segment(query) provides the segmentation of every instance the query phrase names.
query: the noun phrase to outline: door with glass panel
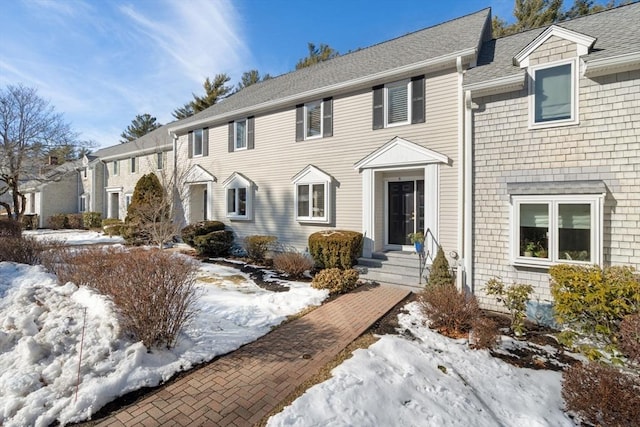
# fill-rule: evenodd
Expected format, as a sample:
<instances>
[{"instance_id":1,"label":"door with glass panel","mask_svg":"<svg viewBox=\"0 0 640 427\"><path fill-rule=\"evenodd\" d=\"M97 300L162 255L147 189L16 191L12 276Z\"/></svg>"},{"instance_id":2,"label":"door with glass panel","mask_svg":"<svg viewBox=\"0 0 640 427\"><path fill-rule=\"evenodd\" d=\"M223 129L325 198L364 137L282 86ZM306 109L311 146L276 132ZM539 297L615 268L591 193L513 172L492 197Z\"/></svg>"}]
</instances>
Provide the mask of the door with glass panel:
<instances>
[{"instance_id":1,"label":"door with glass panel","mask_svg":"<svg viewBox=\"0 0 640 427\"><path fill-rule=\"evenodd\" d=\"M417 231L424 231L424 180L412 180L406 181L388 182L388 206L387 245L394 245L407 246L411 245L408 235Z\"/></svg>"}]
</instances>

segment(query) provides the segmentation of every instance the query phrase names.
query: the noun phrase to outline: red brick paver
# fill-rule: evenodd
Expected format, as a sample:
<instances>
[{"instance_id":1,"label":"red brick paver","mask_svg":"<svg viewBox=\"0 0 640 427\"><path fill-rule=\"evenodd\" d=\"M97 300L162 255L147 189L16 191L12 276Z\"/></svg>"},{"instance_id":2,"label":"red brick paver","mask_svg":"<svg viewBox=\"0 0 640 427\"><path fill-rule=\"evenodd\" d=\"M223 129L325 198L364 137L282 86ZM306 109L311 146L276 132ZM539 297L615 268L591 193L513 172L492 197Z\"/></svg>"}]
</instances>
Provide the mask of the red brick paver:
<instances>
[{"instance_id":1,"label":"red brick paver","mask_svg":"<svg viewBox=\"0 0 640 427\"><path fill-rule=\"evenodd\" d=\"M162 425L181 426L251 426L257 423L301 384L309 378L409 294L408 290L385 286L364 286L357 291L341 296L300 318L282 326L261 338L185 376L101 421L97 426L158 426Z\"/></svg>"}]
</instances>

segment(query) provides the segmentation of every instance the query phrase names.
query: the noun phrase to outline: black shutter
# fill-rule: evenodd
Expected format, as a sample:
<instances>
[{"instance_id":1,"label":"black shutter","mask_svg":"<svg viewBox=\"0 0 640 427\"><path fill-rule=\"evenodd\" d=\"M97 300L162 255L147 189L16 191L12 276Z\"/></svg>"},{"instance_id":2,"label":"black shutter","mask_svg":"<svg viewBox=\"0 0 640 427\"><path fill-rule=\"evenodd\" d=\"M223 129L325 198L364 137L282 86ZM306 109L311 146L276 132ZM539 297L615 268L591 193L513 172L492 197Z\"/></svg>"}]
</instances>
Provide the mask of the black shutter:
<instances>
[{"instance_id":1,"label":"black shutter","mask_svg":"<svg viewBox=\"0 0 640 427\"><path fill-rule=\"evenodd\" d=\"M254 134L255 134L254 130L255 126L255 118L253 117L248 117L247 120L247 149L254 149L255 147L255 139Z\"/></svg>"},{"instance_id":2,"label":"black shutter","mask_svg":"<svg viewBox=\"0 0 640 427\"><path fill-rule=\"evenodd\" d=\"M323 137L329 137L333 135L333 126L332 128L333 117L332 98L325 98L323 101Z\"/></svg>"},{"instance_id":3,"label":"black shutter","mask_svg":"<svg viewBox=\"0 0 640 427\"><path fill-rule=\"evenodd\" d=\"M234 123L232 120L228 125L228 152L233 152L235 147L234 134Z\"/></svg>"},{"instance_id":4,"label":"black shutter","mask_svg":"<svg viewBox=\"0 0 640 427\"><path fill-rule=\"evenodd\" d=\"M189 131L188 136L188 158L192 158L193 156L193 131Z\"/></svg>"},{"instance_id":5,"label":"black shutter","mask_svg":"<svg viewBox=\"0 0 640 427\"><path fill-rule=\"evenodd\" d=\"M425 80L424 75L411 78L411 102L412 112L411 123L425 123Z\"/></svg>"},{"instance_id":6,"label":"black shutter","mask_svg":"<svg viewBox=\"0 0 640 427\"><path fill-rule=\"evenodd\" d=\"M380 129L384 127L384 85L380 85L373 87L373 129Z\"/></svg>"},{"instance_id":7,"label":"black shutter","mask_svg":"<svg viewBox=\"0 0 640 427\"><path fill-rule=\"evenodd\" d=\"M202 147L203 156L208 156L209 154L209 145L208 128L203 128L202 137Z\"/></svg>"},{"instance_id":8,"label":"black shutter","mask_svg":"<svg viewBox=\"0 0 640 427\"><path fill-rule=\"evenodd\" d=\"M304 140L304 104L300 104L296 106L296 141L300 141Z\"/></svg>"}]
</instances>

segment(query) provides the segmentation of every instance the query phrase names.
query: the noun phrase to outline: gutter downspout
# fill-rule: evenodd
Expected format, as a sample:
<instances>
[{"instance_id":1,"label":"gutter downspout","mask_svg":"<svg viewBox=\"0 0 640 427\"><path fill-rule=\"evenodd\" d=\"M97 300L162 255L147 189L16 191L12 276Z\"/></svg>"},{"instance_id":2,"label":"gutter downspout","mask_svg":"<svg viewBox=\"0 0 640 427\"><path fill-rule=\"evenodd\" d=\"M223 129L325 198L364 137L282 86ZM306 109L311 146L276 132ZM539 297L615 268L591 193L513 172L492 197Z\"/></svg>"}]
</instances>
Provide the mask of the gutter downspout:
<instances>
[{"instance_id":1,"label":"gutter downspout","mask_svg":"<svg viewBox=\"0 0 640 427\"><path fill-rule=\"evenodd\" d=\"M458 190L458 198L457 202L458 208L457 222L458 226L457 241L456 246L459 252L456 261L457 266L456 283L458 290L462 290L465 283L465 266L462 262L466 257L466 251L464 248L464 238L466 234L464 226L465 224L465 218L464 214L466 186L464 181L465 153L465 107L463 86L464 69L462 65L462 57L458 56L456 60L456 65L458 77L457 85L458 89L458 162L457 174ZM462 255L462 260L459 259Z\"/></svg>"},{"instance_id":2,"label":"gutter downspout","mask_svg":"<svg viewBox=\"0 0 640 427\"><path fill-rule=\"evenodd\" d=\"M472 224L473 206L473 139L473 122L472 111L473 107L471 91L467 90L465 93L464 108L464 124L465 128L464 133L464 190L464 243L463 258L465 274L465 284L468 292L474 293L473 276L473 222Z\"/></svg>"}]
</instances>

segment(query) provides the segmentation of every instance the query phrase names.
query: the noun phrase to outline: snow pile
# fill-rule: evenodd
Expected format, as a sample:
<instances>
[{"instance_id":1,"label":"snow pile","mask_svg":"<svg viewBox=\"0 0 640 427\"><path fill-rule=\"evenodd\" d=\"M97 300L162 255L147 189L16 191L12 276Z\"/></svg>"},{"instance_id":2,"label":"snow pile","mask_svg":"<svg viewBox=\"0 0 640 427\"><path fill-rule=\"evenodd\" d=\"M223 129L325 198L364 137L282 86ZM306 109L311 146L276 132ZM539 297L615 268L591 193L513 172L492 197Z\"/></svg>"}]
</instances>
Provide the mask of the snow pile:
<instances>
[{"instance_id":1,"label":"snow pile","mask_svg":"<svg viewBox=\"0 0 640 427\"><path fill-rule=\"evenodd\" d=\"M201 297L198 304L199 313L178 339L176 347L170 350L155 350L149 354L141 343L123 339L118 328L117 318L111 303L104 297L88 289L70 283L58 287L55 277L39 267L3 262L0 266L0 425L9 426L37 425L46 426L58 419L62 424L86 419L114 398L144 386L153 386L169 378L175 373L233 350L263 335L287 317L310 305L319 305L327 296L326 292L312 289L308 283L286 282L292 290L278 294L263 290L235 269L213 265L203 265L200 273L202 277L197 286ZM86 308L86 319L77 401L75 396L81 343Z\"/></svg>"},{"instance_id":2,"label":"snow pile","mask_svg":"<svg viewBox=\"0 0 640 427\"><path fill-rule=\"evenodd\" d=\"M519 426L541 427L546 426L571 426L575 424L562 412L561 385L561 374L553 371L541 371L518 368L490 356L486 350L470 350L464 340L453 340L437 334L423 325L423 318L416 303L412 303L406 306L410 313L399 315L400 324L417 338L413 341L399 336L387 335L367 349L357 350L351 358L332 371L333 378L313 387L281 412L270 419L268 426L308 426L313 425L336 426Z\"/></svg>"},{"instance_id":3,"label":"snow pile","mask_svg":"<svg viewBox=\"0 0 640 427\"><path fill-rule=\"evenodd\" d=\"M115 236L111 237L105 234L96 231L78 230L50 230L37 230L33 231L27 230L23 231L23 236L30 236L43 241L44 239L61 241L68 245L106 244L120 244L124 243L124 239L120 236Z\"/></svg>"}]
</instances>

